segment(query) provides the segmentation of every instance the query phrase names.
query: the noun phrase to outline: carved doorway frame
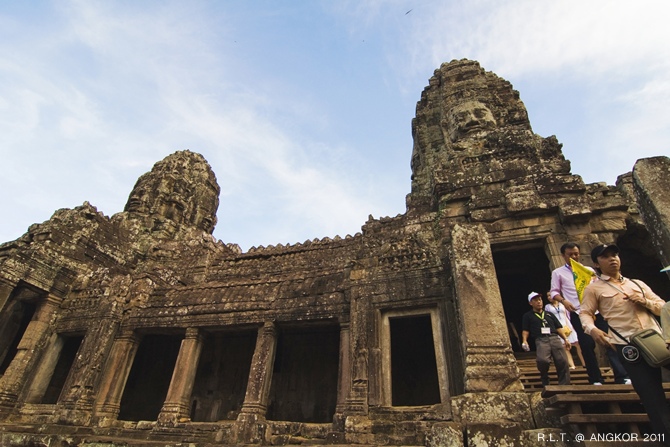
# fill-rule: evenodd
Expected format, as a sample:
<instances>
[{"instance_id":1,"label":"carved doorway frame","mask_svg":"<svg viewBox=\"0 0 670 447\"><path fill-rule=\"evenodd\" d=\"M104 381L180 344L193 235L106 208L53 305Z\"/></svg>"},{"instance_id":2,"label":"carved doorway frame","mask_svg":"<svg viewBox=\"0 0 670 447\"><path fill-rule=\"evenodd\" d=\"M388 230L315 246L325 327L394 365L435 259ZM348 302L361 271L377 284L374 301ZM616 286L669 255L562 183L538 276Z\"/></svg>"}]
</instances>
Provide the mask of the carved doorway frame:
<instances>
[{"instance_id":1,"label":"carved doorway frame","mask_svg":"<svg viewBox=\"0 0 670 447\"><path fill-rule=\"evenodd\" d=\"M421 308L381 310L381 323L380 327L381 335L380 339L382 358L382 397L381 401L383 406L392 407L392 396L391 339L391 334L390 319L395 318L423 316L430 316L431 326L435 356L440 399L440 405L448 404L450 398L448 376L448 371L446 353L444 348L442 324L438 307L425 307Z\"/></svg>"}]
</instances>

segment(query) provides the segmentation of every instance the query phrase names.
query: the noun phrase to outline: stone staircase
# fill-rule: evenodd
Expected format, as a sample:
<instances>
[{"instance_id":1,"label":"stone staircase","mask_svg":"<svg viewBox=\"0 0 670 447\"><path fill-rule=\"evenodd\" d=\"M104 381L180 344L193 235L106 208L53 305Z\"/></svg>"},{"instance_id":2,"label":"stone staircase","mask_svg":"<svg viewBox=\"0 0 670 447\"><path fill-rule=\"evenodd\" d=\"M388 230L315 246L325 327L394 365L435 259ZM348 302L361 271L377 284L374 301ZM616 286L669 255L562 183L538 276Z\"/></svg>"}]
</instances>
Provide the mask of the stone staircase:
<instances>
[{"instance_id":1,"label":"stone staircase","mask_svg":"<svg viewBox=\"0 0 670 447\"><path fill-rule=\"evenodd\" d=\"M648 417L637 394L631 385L614 384L614 377L610 368L601 368L604 379L604 385L590 385L585 368L578 366L575 370L571 370L571 385L559 385L554 365L550 369L550 385L542 386L539 373L536 368L534 356L525 353L519 355L517 360L521 373L521 381L528 393L540 393L542 406L547 416L561 424L574 442L577 436L582 436L584 446L604 446L625 445L629 447L640 445L649 446L662 446L651 431ZM670 383L665 383L666 398L670 398Z\"/></svg>"},{"instance_id":2,"label":"stone staircase","mask_svg":"<svg viewBox=\"0 0 670 447\"><path fill-rule=\"evenodd\" d=\"M529 392L540 391L544 388L541 382L540 375L535 362L535 352L530 353L516 354L517 358L517 363L521 371L521 380L525 390ZM587 370L581 366L577 366L576 369L570 371L572 385L589 385ZM605 383L610 384L614 384L614 377L611 368L607 367L602 367L601 372ZM558 377L554 366L552 365L549 372L550 381L550 385L558 385Z\"/></svg>"}]
</instances>

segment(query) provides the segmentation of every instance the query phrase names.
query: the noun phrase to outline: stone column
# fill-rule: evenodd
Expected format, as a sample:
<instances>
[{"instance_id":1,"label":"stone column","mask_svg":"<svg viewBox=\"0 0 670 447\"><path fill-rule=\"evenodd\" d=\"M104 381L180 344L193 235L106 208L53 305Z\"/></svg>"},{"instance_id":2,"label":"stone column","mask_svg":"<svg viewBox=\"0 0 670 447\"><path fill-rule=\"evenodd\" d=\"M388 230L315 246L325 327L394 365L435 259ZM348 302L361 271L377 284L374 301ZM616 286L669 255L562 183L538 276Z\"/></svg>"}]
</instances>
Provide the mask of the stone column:
<instances>
[{"instance_id":1,"label":"stone column","mask_svg":"<svg viewBox=\"0 0 670 447\"><path fill-rule=\"evenodd\" d=\"M165 401L158 418L158 425L166 427L170 427L174 426L183 419L188 419L190 415L190 401L204 338L201 331L197 328L188 328L184 339L181 344L175 367Z\"/></svg>"},{"instance_id":2,"label":"stone column","mask_svg":"<svg viewBox=\"0 0 670 447\"><path fill-rule=\"evenodd\" d=\"M48 345L32 380L30 387L26 396L24 402L30 404L39 404L46 392L50 381L60 356L64 343L64 339L55 334L51 335Z\"/></svg>"},{"instance_id":3,"label":"stone column","mask_svg":"<svg viewBox=\"0 0 670 447\"><path fill-rule=\"evenodd\" d=\"M124 329L117 337L114 341L112 348L104 369L103 374L99 388L97 399L94 406L94 416L100 426L107 426L118 417L122 395L139 345L139 338L133 330L129 329Z\"/></svg>"},{"instance_id":4,"label":"stone column","mask_svg":"<svg viewBox=\"0 0 670 447\"><path fill-rule=\"evenodd\" d=\"M248 443L256 443L262 441L272 378L272 374L277 344L277 330L274 322L265 322L264 326L259 329L251 366L244 402L237 419L238 425L238 441Z\"/></svg>"},{"instance_id":5,"label":"stone column","mask_svg":"<svg viewBox=\"0 0 670 447\"><path fill-rule=\"evenodd\" d=\"M462 322L461 347L464 357L464 392L523 391L518 368L512 352L501 298L487 232L482 225L455 225L453 229L448 264L454 287L457 317Z\"/></svg>"},{"instance_id":6,"label":"stone column","mask_svg":"<svg viewBox=\"0 0 670 447\"><path fill-rule=\"evenodd\" d=\"M341 413L346 402L346 399L351 389L351 364L350 360L351 356L350 351L350 325L349 321L340 323L340 343L338 381L338 391L336 412Z\"/></svg>"},{"instance_id":7,"label":"stone column","mask_svg":"<svg viewBox=\"0 0 670 447\"><path fill-rule=\"evenodd\" d=\"M16 286L16 284L4 277L0 277L0 312L2 312L7 304L9 297Z\"/></svg>"},{"instance_id":8,"label":"stone column","mask_svg":"<svg viewBox=\"0 0 670 447\"><path fill-rule=\"evenodd\" d=\"M113 345L119 322L115 319L106 318L90 326L78 350L76 358L72 366L59 401L62 410L58 420L62 423L77 425L87 425L92 417L97 388L103 374L103 366Z\"/></svg>"},{"instance_id":9,"label":"stone column","mask_svg":"<svg viewBox=\"0 0 670 447\"><path fill-rule=\"evenodd\" d=\"M57 309L61 303L63 299L49 294L39 305L18 346L16 355L0 380L0 415L9 412L16 404L20 393L27 379L32 368L42 352L50 336L50 329Z\"/></svg>"},{"instance_id":10,"label":"stone column","mask_svg":"<svg viewBox=\"0 0 670 447\"><path fill-rule=\"evenodd\" d=\"M350 327L349 321L341 321L340 326L339 368L338 373L338 387L337 400L334 419L334 424L342 430L344 429L344 420L343 415L346 410L346 400L351 390L351 380Z\"/></svg>"},{"instance_id":11,"label":"stone column","mask_svg":"<svg viewBox=\"0 0 670 447\"><path fill-rule=\"evenodd\" d=\"M667 190L670 186L670 158L663 156L641 159L636 162L633 169L633 182L638 208L661 260L663 267L670 265L670 195Z\"/></svg>"},{"instance_id":12,"label":"stone column","mask_svg":"<svg viewBox=\"0 0 670 447\"><path fill-rule=\"evenodd\" d=\"M350 308L351 321L350 340L352 358L350 359L352 366L351 370L352 378L351 390L346 400L347 414L356 414L367 415L368 411L369 373L369 352L368 348L369 344L368 336L369 328L369 304L367 297L357 296L353 297L353 291Z\"/></svg>"}]
</instances>

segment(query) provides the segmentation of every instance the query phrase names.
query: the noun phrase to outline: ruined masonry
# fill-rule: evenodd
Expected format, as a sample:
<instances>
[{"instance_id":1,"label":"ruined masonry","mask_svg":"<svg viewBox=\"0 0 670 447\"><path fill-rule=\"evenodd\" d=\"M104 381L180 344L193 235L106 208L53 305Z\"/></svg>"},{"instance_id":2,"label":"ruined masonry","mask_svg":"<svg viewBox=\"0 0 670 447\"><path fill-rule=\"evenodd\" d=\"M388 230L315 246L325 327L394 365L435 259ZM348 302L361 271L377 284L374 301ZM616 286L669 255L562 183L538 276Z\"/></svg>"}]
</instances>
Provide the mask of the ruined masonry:
<instances>
[{"instance_id":1,"label":"ruined masonry","mask_svg":"<svg viewBox=\"0 0 670 447\"><path fill-rule=\"evenodd\" d=\"M405 214L366 221L357 235L242 250L213 238L220 187L207 161L197 153L182 151L171 154L138 179L124 210L108 218L90 204L56 211L49 221L31 226L21 238L0 245L0 446L123 446L297 444L472 446L477 445L536 446L537 434L562 431L540 408L536 394L523 391L511 329L519 328L529 290L548 291L550 271L563 263L558 247L569 240L580 244L586 265L591 246L616 242L621 247L624 274L645 280L663 297L670 298L669 278L658 271L670 262L670 161L666 156L641 160L613 186L585 183L571 172L557 139L533 134L524 104L510 83L482 69L476 61L460 60L441 65L423 92L413 121L412 180Z\"/></svg>"}]
</instances>

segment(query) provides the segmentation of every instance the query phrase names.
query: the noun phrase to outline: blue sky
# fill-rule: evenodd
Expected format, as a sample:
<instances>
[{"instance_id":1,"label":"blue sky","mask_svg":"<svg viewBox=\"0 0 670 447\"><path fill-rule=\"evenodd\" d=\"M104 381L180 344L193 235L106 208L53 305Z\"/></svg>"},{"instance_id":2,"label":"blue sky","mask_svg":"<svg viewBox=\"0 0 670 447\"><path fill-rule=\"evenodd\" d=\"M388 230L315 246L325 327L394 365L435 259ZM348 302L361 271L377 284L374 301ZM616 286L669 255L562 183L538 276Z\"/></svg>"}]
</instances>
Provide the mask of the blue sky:
<instances>
[{"instance_id":1,"label":"blue sky","mask_svg":"<svg viewBox=\"0 0 670 447\"><path fill-rule=\"evenodd\" d=\"M185 149L201 153L210 163L222 188L215 238L243 247L284 244L357 233L370 215L376 218L405 213L405 196L410 190L411 123L417 102L435 68L453 59L470 58L512 83L526 105L534 132L542 136L556 135L573 170L587 181L614 184L618 175L630 171L638 158L670 154L670 29L666 22L670 8L668 1L578 1L544 2L533 0L414 1L410 0L304 1L28 1L0 0L0 210L0 243L18 238L31 224L46 221L58 208L72 208L88 201L109 216L121 211L137 178L170 153Z\"/></svg>"}]
</instances>

